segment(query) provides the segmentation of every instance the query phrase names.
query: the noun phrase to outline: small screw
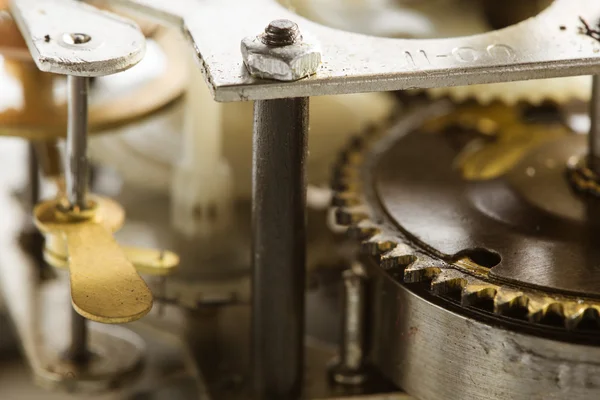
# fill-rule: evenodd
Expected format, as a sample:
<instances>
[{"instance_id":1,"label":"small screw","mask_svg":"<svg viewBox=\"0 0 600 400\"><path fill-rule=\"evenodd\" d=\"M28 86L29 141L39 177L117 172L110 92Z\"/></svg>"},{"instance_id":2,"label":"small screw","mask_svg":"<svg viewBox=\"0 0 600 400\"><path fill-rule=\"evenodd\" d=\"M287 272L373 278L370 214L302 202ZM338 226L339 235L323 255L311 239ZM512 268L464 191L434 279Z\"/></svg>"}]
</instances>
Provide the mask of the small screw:
<instances>
[{"instance_id":1,"label":"small screw","mask_svg":"<svg viewBox=\"0 0 600 400\"><path fill-rule=\"evenodd\" d=\"M303 39L302 38L297 24L289 20L283 19L273 20L265 29L265 32L259 36L260 39L265 45L273 47L281 47L291 45Z\"/></svg>"}]
</instances>

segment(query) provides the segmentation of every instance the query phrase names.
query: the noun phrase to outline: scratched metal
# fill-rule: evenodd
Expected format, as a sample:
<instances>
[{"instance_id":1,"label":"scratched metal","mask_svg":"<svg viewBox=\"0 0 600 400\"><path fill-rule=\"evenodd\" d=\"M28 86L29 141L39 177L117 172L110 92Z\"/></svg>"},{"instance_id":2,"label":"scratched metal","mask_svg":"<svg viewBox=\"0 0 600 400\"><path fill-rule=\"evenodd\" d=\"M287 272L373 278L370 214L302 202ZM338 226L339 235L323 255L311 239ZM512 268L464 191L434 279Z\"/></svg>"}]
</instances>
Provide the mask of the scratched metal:
<instances>
[{"instance_id":1,"label":"scratched metal","mask_svg":"<svg viewBox=\"0 0 600 400\"><path fill-rule=\"evenodd\" d=\"M472 318L461 315L432 303L409 290L377 266L369 265L374 300L371 312L372 351L371 360L380 371L414 397L423 400L548 400L552 399L593 400L600 398L600 347L580 345L542 338L492 326Z\"/></svg>"},{"instance_id":2,"label":"scratched metal","mask_svg":"<svg viewBox=\"0 0 600 400\"><path fill-rule=\"evenodd\" d=\"M141 31L133 22L74 0L10 0L10 10L25 40L35 62L40 70L59 74L91 77L109 75L125 70L135 65L143 58L145 51L145 39ZM85 43L74 43L73 34L86 35Z\"/></svg>"},{"instance_id":3,"label":"scratched metal","mask_svg":"<svg viewBox=\"0 0 600 400\"><path fill-rule=\"evenodd\" d=\"M499 264L491 268L490 277L503 281L581 296L600 296L600 251L595 240L598 236L600 205L598 201L573 193L564 175L564 166L570 156L585 153L586 137L582 135L572 135L546 143L531 151L507 173L498 178L484 181L465 181L458 170L452 168L459 151L445 134L424 134L416 130L397 140L381 154L373 171L373 185L381 205L392 219L424 246L447 260L452 260L464 250L483 248L495 251L502 258Z\"/></svg>"},{"instance_id":4,"label":"scratched metal","mask_svg":"<svg viewBox=\"0 0 600 400\"><path fill-rule=\"evenodd\" d=\"M341 31L320 25L300 17L273 0L205 0L201 2L190 0L111 0L180 26L187 32L198 54L199 64L217 101L233 101L296 97L450 86L593 74L600 67L600 44L594 39L580 33L580 15L591 21L598 21L600 17L600 3L596 0L558 0L537 16L505 29L467 37L436 39L399 39L375 37ZM244 67L240 50L240 42L242 38L260 33L272 19L287 18L297 22L301 31L310 33L321 44L323 63L316 75L299 81L284 83L252 78Z\"/></svg>"}]
</instances>

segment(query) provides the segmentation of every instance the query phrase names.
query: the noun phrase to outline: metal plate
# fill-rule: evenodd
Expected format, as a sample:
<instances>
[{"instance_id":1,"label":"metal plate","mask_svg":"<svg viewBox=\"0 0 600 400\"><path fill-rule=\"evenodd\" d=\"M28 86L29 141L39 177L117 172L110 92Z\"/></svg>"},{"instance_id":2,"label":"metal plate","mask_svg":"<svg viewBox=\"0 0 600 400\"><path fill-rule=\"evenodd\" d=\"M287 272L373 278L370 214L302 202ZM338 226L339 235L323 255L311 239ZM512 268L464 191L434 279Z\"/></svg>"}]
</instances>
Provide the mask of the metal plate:
<instances>
[{"instance_id":1,"label":"metal plate","mask_svg":"<svg viewBox=\"0 0 600 400\"><path fill-rule=\"evenodd\" d=\"M145 39L139 28L132 22L125 19L74 0L46 0L42 2L35 0L10 0L10 10L39 69L46 72L87 77L110 75L130 68L141 60L145 51ZM86 35L86 41L78 44L72 35Z\"/></svg>"},{"instance_id":2,"label":"metal plate","mask_svg":"<svg viewBox=\"0 0 600 400\"><path fill-rule=\"evenodd\" d=\"M579 33L581 15L591 22L600 20L600 2L593 0L558 0L536 17L505 29L467 37L420 40L380 38L335 30L307 20L289 11L274 0L207 0L200 2L189 0L112 0L182 26L187 31L199 55L200 66L217 101L232 101L265 99L450 86L593 74L600 69L600 42ZM323 63L317 74L306 79L289 83L260 80L250 77L243 64L240 49L242 37L259 34L270 21L279 18L288 18L298 23L302 32L308 33L321 43Z\"/></svg>"}]
</instances>

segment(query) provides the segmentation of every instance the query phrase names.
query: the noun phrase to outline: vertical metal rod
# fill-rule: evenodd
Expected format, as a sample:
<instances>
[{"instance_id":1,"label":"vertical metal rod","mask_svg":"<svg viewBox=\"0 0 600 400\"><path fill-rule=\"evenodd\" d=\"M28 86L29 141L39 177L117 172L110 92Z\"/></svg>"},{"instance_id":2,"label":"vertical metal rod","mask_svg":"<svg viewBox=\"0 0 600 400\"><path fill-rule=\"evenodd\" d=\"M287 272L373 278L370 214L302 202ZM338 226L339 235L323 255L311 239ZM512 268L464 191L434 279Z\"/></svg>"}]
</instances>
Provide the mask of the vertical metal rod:
<instances>
[{"instance_id":1,"label":"vertical metal rod","mask_svg":"<svg viewBox=\"0 0 600 400\"><path fill-rule=\"evenodd\" d=\"M363 383L367 377L365 367L366 343L365 339L366 329L366 273L364 267L359 263L354 263L351 268L343 272L343 294L342 325L339 355L332 369L332 376L335 382L342 384L355 385Z\"/></svg>"},{"instance_id":2,"label":"vertical metal rod","mask_svg":"<svg viewBox=\"0 0 600 400\"><path fill-rule=\"evenodd\" d=\"M39 165L38 158L36 154L35 146L31 141L28 145L28 164L29 196L28 200L31 211L40 200L40 186Z\"/></svg>"},{"instance_id":3,"label":"vertical metal rod","mask_svg":"<svg viewBox=\"0 0 600 400\"><path fill-rule=\"evenodd\" d=\"M68 76L68 122L66 146L66 158L65 167L66 189L68 200L71 206L84 210L87 206L86 198L87 186L87 140L88 118L88 88L89 80L85 77ZM71 315L71 340L68 355L70 359L76 362L84 362L88 357L88 343L87 320L73 309Z\"/></svg>"},{"instance_id":4,"label":"vertical metal rod","mask_svg":"<svg viewBox=\"0 0 600 400\"><path fill-rule=\"evenodd\" d=\"M72 207L86 208L86 198L88 171L87 154L88 103L88 92L89 78L85 77L68 76L68 128L66 146L67 158L65 172L68 199Z\"/></svg>"},{"instance_id":5,"label":"vertical metal rod","mask_svg":"<svg viewBox=\"0 0 600 400\"><path fill-rule=\"evenodd\" d=\"M600 76L594 74L593 78L592 89L592 94L590 104L590 115L591 125L588 139L589 141L589 147L588 164L589 168L597 174L600 175Z\"/></svg>"},{"instance_id":6,"label":"vertical metal rod","mask_svg":"<svg viewBox=\"0 0 600 400\"><path fill-rule=\"evenodd\" d=\"M88 331L87 320L79 314L72 307L71 318L71 329L70 346L68 350L68 358L75 363L84 363L89 359L88 342Z\"/></svg>"},{"instance_id":7,"label":"vertical metal rod","mask_svg":"<svg viewBox=\"0 0 600 400\"><path fill-rule=\"evenodd\" d=\"M304 358L304 307L306 240L306 192L305 161L307 154L308 114L308 98L283 99L256 101L254 105L253 158L253 206L252 210L253 240L253 265L252 368L255 399L290 400L299 398L302 386Z\"/></svg>"}]
</instances>

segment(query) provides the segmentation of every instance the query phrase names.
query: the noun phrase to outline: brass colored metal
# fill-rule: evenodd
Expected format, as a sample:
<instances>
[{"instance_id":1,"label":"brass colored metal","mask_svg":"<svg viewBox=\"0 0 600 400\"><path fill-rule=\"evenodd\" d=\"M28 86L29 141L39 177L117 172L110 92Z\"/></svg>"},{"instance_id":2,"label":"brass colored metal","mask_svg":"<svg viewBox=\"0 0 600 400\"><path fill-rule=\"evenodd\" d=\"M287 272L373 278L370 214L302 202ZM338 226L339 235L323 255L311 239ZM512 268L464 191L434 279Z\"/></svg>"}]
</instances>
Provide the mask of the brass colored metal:
<instances>
[{"instance_id":1,"label":"brass colored metal","mask_svg":"<svg viewBox=\"0 0 600 400\"><path fill-rule=\"evenodd\" d=\"M172 274L177 270L179 263L179 259L178 255L170 251L163 251L152 249L134 247L122 246L121 249L125 256L133 265L138 273L153 276L167 276ZM46 249L44 256L45 261L53 267L62 269L69 268L68 261L68 256L65 254L58 254L52 251Z\"/></svg>"},{"instance_id":2,"label":"brass colored metal","mask_svg":"<svg viewBox=\"0 0 600 400\"><path fill-rule=\"evenodd\" d=\"M60 199L43 202L35 208L34 213L36 226L46 235L47 245L46 252L55 255L68 254L71 286L72 305L78 313L88 319L104 323L123 323L137 320L149 312L152 306L152 295L148 287L112 236L112 232L122 225L124 218L124 212L117 203L96 197L91 200L92 206L84 211L76 209L65 209Z\"/></svg>"},{"instance_id":3,"label":"brass colored metal","mask_svg":"<svg viewBox=\"0 0 600 400\"><path fill-rule=\"evenodd\" d=\"M574 189L580 192L592 194L596 196L600 196L600 177L595 172L590 169L585 157L578 157L574 156L569 161L567 165L567 175Z\"/></svg>"},{"instance_id":4,"label":"brass colored metal","mask_svg":"<svg viewBox=\"0 0 600 400\"><path fill-rule=\"evenodd\" d=\"M432 134L445 130L455 129L472 133L476 138L470 138L469 142L459 153L455 160L455 166L461 169L464 179L477 181L493 179L502 175L512 168L528 151L543 143L572 134L570 130L562 124L525 124L517 109L500 103L495 103L489 106L471 105L462 106L452 113L427 123L425 129Z\"/></svg>"},{"instance_id":5,"label":"brass colored metal","mask_svg":"<svg viewBox=\"0 0 600 400\"><path fill-rule=\"evenodd\" d=\"M30 60L32 61L26 44L16 24L8 12L8 0L0 0L0 55L16 59Z\"/></svg>"},{"instance_id":6,"label":"brass colored metal","mask_svg":"<svg viewBox=\"0 0 600 400\"><path fill-rule=\"evenodd\" d=\"M18 90L7 91L4 99L8 104L0 104L0 136L18 136L30 140L50 140L64 137L66 133L67 107L65 100L56 96L56 87L63 85L64 77L57 75L39 71L27 52L28 59L5 56L0 71L0 82L10 82L11 87L16 86ZM142 83L137 84L127 91L120 90L115 94L108 93L96 99L94 86L90 90L89 119L89 134L99 134L140 120L154 113L167 108L182 98L187 80L187 65L181 51L184 44L178 32L161 27L153 34L153 39L160 48L166 63L164 70ZM102 77L97 79L100 87L104 79L114 79L110 77ZM2 27L0 22L0 36ZM0 55L2 50L0 41Z\"/></svg>"},{"instance_id":7,"label":"brass colored metal","mask_svg":"<svg viewBox=\"0 0 600 400\"><path fill-rule=\"evenodd\" d=\"M483 308L501 317L518 318L524 323L547 324L568 330L577 330L590 323L600 325L600 300L592 295L589 282L583 281L577 284L586 287L586 292L576 295L561 293L550 287L536 286L496 278L494 272L498 266L487 267L460 253L450 258L425 240L422 233L415 236L413 226L407 228L404 220L393 219L395 210L387 204L381 205L382 193L377 190L385 178L381 172L384 155L394 149L404 148L417 140L426 141L434 135L440 135L441 126L448 126L449 118L436 119L439 114L446 115L453 107L447 102L437 102L411 113L407 116L376 128L359 137L343 152L334 174L334 203L338 224L348 226L348 234L360 240L364 252L375 256L381 267L405 283L429 282L431 292L442 297L459 292L461 304L466 307L493 303L493 309ZM512 155L503 154L502 129L491 129L488 134L478 133L465 141L448 130L443 134L457 154L468 141L480 140L493 148L485 151L485 146L475 147L454 165L469 188L458 194L470 193L474 186L498 181L495 176L507 181L531 210L541 209L551 214L556 224L561 218L566 221L555 232L570 233L578 223L586 226L586 206L577 195L571 192L564 175L566 155L585 151L585 136L571 135L550 123L548 142L541 144L541 131L532 124L528 124L532 131L522 129L520 133L534 132L531 141L514 139L517 146ZM585 265L555 261L554 275L540 271L536 278L546 277L549 284L574 284L573 279L585 270ZM462 235L458 228L460 220L453 205L445 200L438 205L454 219L453 232L437 232L454 242L476 235L475 229ZM438 177L438 187L421 181L420 186L430 188L429 196L421 197L422 202L439 201L439 190L446 185L457 185L454 181L447 182ZM450 169L446 159L437 157L428 170L420 169L413 178L436 176L434 172L441 168ZM524 273L530 265L507 263L515 254L504 253L499 266L513 267L513 274ZM522 244L522 249L531 249L553 240L554 246L562 246L561 238L543 236L527 245ZM404 171L406 160L395 153L389 161L396 171ZM463 119L460 111L454 110L453 124L462 119L462 130L478 119ZM552 207L548 190L561 198L562 207ZM491 231L500 244L506 228L497 227ZM505 112L496 115L506 119L496 122L500 126L514 118ZM500 213L510 204L500 199L495 210ZM439 214L433 205L426 210L430 219ZM519 214L511 224L524 223L526 214ZM566 242L568 246L584 245L584 239ZM490 116L484 106L478 113L482 119ZM560 271L571 274L570 278L563 275L557 280ZM526 165L533 165L535 172L527 171ZM538 238L538 233L526 238L530 241ZM425 149L436 150L430 141ZM545 267L552 267L550 254ZM432 158L419 152L418 157ZM475 174L478 168L486 173ZM535 185L529 174L536 177ZM536 261L529 257L528 264ZM590 225L588 233L594 232ZM411 189L400 187L405 192ZM430 223L421 218L421 223Z\"/></svg>"},{"instance_id":8,"label":"brass colored metal","mask_svg":"<svg viewBox=\"0 0 600 400\"><path fill-rule=\"evenodd\" d=\"M62 164L61 155L57 146L57 141L52 140L48 141L35 141L31 142L35 152L39 165L40 172L46 177L52 179L59 179L62 175Z\"/></svg>"}]
</instances>

